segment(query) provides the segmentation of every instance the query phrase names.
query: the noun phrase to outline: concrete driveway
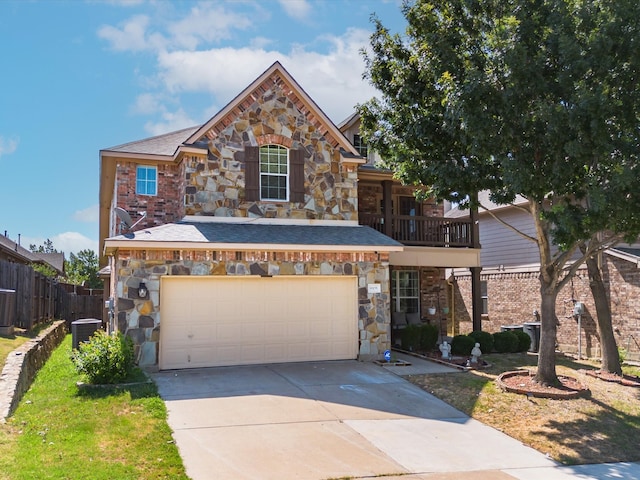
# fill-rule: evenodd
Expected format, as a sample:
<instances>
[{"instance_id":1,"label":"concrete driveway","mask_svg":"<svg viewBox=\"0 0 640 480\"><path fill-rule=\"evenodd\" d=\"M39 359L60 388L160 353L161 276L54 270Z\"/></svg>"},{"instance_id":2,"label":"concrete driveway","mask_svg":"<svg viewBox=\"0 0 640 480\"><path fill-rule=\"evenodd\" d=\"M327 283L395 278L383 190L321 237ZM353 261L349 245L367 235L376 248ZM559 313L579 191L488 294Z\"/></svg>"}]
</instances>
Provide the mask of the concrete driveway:
<instances>
[{"instance_id":1,"label":"concrete driveway","mask_svg":"<svg viewBox=\"0 0 640 480\"><path fill-rule=\"evenodd\" d=\"M553 468L555 463L513 439L470 418L383 367L370 363L351 361L306 363L213 368L162 372L152 375L168 408L168 420L188 474L193 479L326 479L330 478L410 475L401 478L461 478L460 471L468 479L502 479L517 478L506 473L509 469ZM448 369L430 362L400 369Z\"/></svg>"}]
</instances>

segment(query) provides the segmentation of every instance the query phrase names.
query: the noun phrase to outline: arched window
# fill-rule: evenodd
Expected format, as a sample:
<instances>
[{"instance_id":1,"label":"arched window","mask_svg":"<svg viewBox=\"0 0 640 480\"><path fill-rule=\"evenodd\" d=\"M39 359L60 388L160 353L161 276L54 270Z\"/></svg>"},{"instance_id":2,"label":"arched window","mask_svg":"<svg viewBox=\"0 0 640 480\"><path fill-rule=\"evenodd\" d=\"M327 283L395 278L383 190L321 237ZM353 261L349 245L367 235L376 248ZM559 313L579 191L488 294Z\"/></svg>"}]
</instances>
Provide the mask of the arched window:
<instances>
[{"instance_id":1,"label":"arched window","mask_svg":"<svg viewBox=\"0 0 640 480\"><path fill-rule=\"evenodd\" d=\"M260 196L261 200L288 201L289 166L288 149L278 145L265 145L260 148Z\"/></svg>"}]
</instances>

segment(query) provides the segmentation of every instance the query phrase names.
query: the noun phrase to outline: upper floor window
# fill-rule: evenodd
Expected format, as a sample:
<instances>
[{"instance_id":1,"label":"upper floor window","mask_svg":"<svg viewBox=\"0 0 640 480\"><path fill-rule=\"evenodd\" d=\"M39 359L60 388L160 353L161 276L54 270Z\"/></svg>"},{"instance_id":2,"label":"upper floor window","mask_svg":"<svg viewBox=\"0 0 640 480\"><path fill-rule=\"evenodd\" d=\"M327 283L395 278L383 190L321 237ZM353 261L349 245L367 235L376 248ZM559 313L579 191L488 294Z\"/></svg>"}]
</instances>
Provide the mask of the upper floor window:
<instances>
[{"instance_id":1,"label":"upper floor window","mask_svg":"<svg viewBox=\"0 0 640 480\"><path fill-rule=\"evenodd\" d=\"M136 170L136 194L143 195L157 195L157 168L149 166L138 166Z\"/></svg>"},{"instance_id":2,"label":"upper floor window","mask_svg":"<svg viewBox=\"0 0 640 480\"><path fill-rule=\"evenodd\" d=\"M250 146L245 146L245 201L286 201L300 203L305 201L305 183L304 166L306 151L302 149L288 149L282 146L270 144L258 147Z\"/></svg>"},{"instance_id":3,"label":"upper floor window","mask_svg":"<svg viewBox=\"0 0 640 480\"><path fill-rule=\"evenodd\" d=\"M363 142L359 134L354 134L353 140L353 144L354 146L361 156L367 158L368 156L368 148L365 142Z\"/></svg>"},{"instance_id":4,"label":"upper floor window","mask_svg":"<svg viewBox=\"0 0 640 480\"><path fill-rule=\"evenodd\" d=\"M289 170L288 149L277 145L268 145L260 147L260 196L262 200L288 201L288 184Z\"/></svg>"}]
</instances>

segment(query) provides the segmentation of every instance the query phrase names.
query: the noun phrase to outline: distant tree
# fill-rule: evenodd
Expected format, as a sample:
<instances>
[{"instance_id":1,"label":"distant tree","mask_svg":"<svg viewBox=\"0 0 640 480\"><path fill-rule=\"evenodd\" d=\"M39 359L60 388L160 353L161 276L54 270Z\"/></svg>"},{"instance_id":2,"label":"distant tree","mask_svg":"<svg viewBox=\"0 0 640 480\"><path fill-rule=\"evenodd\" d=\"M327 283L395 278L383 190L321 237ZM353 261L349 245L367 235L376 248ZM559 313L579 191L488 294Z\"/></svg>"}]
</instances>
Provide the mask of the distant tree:
<instances>
[{"instance_id":1,"label":"distant tree","mask_svg":"<svg viewBox=\"0 0 640 480\"><path fill-rule=\"evenodd\" d=\"M59 275L58 271L51 266L47 264L37 263L31 263L30 266L33 270L38 272L48 277L53 278L57 277ZM58 251L54 248L53 243L50 239L47 239L43 245L30 244L29 248L31 252L36 253L58 253Z\"/></svg>"},{"instance_id":2,"label":"distant tree","mask_svg":"<svg viewBox=\"0 0 640 480\"><path fill-rule=\"evenodd\" d=\"M60 253L54 248L53 243L50 239L47 239L44 243L43 245L38 245L32 244L31 243L29 248L31 252L36 253Z\"/></svg>"},{"instance_id":3,"label":"distant tree","mask_svg":"<svg viewBox=\"0 0 640 480\"><path fill-rule=\"evenodd\" d=\"M98 274L99 268L98 258L94 251L90 249L86 249L78 252L78 254L71 253L68 261L65 261L65 269L67 280L76 285L83 285L89 288L103 288L103 283Z\"/></svg>"},{"instance_id":4,"label":"distant tree","mask_svg":"<svg viewBox=\"0 0 640 480\"><path fill-rule=\"evenodd\" d=\"M640 3L636 0L416 0L402 4L408 23L407 36L393 35L374 17L376 29L371 38L371 53L365 53L366 76L383 95L360 106L363 137L405 184L426 185L425 193L473 207L476 192L489 190L496 204L513 204L518 194L528 203L515 206L530 214L535 226L535 235L520 233L538 247L540 257L541 333L536 380L544 384L559 384L555 369L556 318L556 297L582 263L613 244L635 238L639 230L640 190L639 132L640 100L636 74L640 68Z\"/></svg>"}]
</instances>

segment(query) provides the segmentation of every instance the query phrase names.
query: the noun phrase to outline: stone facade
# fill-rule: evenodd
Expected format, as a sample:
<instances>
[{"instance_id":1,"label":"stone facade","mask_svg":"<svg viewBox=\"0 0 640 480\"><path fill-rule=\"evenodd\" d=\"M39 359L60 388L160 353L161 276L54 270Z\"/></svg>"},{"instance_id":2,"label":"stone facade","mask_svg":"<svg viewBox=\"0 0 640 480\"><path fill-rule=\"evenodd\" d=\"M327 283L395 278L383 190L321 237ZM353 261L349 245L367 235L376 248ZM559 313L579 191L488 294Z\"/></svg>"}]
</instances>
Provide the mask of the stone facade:
<instances>
[{"instance_id":1,"label":"stone facade","mask_svg":"<svg viewBox=\"0 0 640 480\"><path fill-rule=\"evenodd\" d=\"M184 252L139 252L119 252L117 264L116 305L117 329L134 339L137 362L142 366L157 366L161 323L160 300L160 277L174 275L355 275L358 279L358 304L359 360L379 359L384 351L390 348L389 327L390 318L389 265L384 259L378 260L376 254L350 253L326 253L318 254L299 252L280 252L274 256L273 252ZM149 296L143 300L138 297L137 289L140 281L144 281L149 291ZM367 284L380 283L382 293L368 293Z\"/></svg>"},{"instance_id":2,"label":"stone facade","mask_svg":"<svg viewBox=\"0 0 640 480\"><path fill-rule=\"evenodd\" d=\"M185 214L193 215L339 220L357 220L357 168L355 164L343 163L335 141L325 131L321 130L300 102L282 82L259 87L253 96L256 100L243 102L241 109L221 122L224 128L207 132L208 158L193 156L184 161L185 191ZM245 198L245 148L249 146L261 146L269 144L281 145L289 149L303 149L305 157L304 173L305 181L304 202L248 202Z\"/></svg>"},{"instance_id":3,"label":"stone facade","mask_svg":"<svg viewBox=\"0 0 640 480\"><path fill-rule=\"evenodd\" d=\"M533 310L540 310L540 300L538 272L528 272L514 273L503 273L481 274L481 281L487 281L488 313L482 317L483 330L490 332L500 331L501 326L534 322ZM640 271L635 264L607 255L603 255L603 277L611 302L613 328L618 346L627 349L632 357L640 357ZM581 346L583 355L597 358L600 354L599 336L595 318L596 312L591 293L586 268L581 268L572 282L562 289L557 298L556 313L558 321L557 342L561 350L573 353L577 352L578 340L578 327L577 320L573 318L573 299L581 302L586 306L581 321ZM471 313L471 281L469 276L458 276L456 280L456 293L455 297L457 330L466 334L472 330Z\"/></svg>"}]
</instances>

